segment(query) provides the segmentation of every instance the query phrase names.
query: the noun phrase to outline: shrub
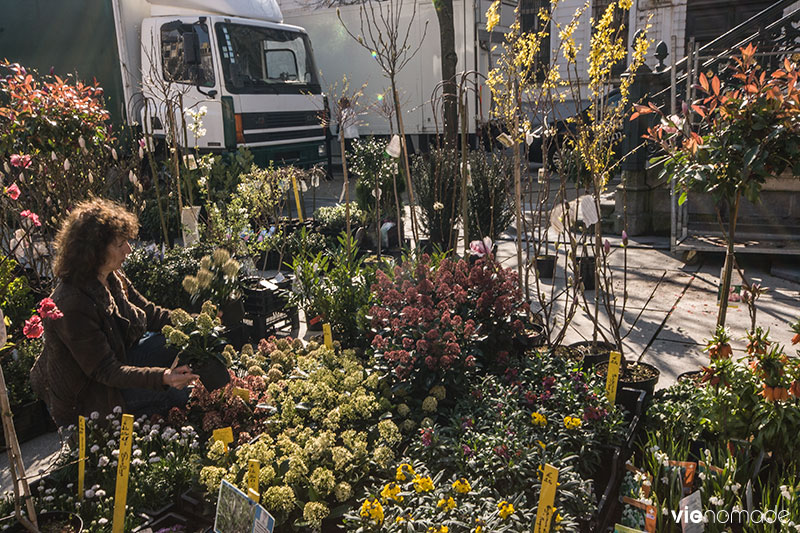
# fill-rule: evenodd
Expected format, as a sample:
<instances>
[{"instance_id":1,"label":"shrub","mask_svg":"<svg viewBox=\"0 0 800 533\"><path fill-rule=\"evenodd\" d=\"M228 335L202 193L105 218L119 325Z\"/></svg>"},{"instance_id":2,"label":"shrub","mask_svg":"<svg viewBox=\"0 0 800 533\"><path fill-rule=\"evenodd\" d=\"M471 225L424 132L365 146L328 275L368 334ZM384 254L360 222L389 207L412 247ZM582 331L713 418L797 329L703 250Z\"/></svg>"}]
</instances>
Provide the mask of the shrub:
<instances>
[{"instance_id":1,"label":"shrub","mask_svg":"<svg viewBox=\"0 0 800 533\"><path fill-rule=\"evenodd\" d=\"M443 250L448 250L455 246L457 231L454 227L457 223L459 212L458 208L460 195L460 159L456 150L442 148L432 150L428 153L414 158L412 168L412 175L419 205L422 210L424 225L428 232L431 243L438 246Z\"/></svg>"},{"instance_id":2,"label":"shrub","mask_svg":"<svg viewBox=\"0 0 800 533\"><path fill-rule=\"evenodd\" d=\"M318 208L314 214L314 219L321 224L321 228L327 232L337 234L346 230L346 204L338 204L334 206L324 207ZM350 215L351 227L354 228L364 220L365 214L362 210L358 208L354 202L350 202Z\"/></svg>"},{"instance_id":3,"label":"shrub","mask_svg":"<svg viewBox=\"0 0 800 533\"><path fill-rule=\"evenodd\" d=\"M488 154L482 150L470 152L469 159L471 181L468 190L469 222L468 240L476 240L488 236L494 241L498 235L507 229L513 219L513 199L508 186L508 177L512 175L512 163L508 158L498 154Z\"/></svg>"},{"instance_id":4,"label":"shrub","mask_svg":"<svg viewBox=\"0 0 800 533\"><path fill-rule=\"evenodd\" d=\"M398 161L389 157L384 153L388 143L371 138L367 140L356 140L353 144L353 153L348 159L348 164L353 173L357 176L356 187L356 200L360 209L368 213L374 213L376 202L375 196L376 178L380 191L380 208L381 218L394 220L397 215L397 210L395 196L395 177L398 173ZM405 180L396 178L397 194L402 195L405 190Z\"/></svg>"},{"instance_id":5,"label":"shrub","mask_svg":"<svg viewBox=\"0 0 800 533\"><path fill-rule=\"evenodd\" d=\"M528 312L528 306L517 287L515 273L502 267L490 257L480 259L471 267L463 260L442 259L436 266L425 253L418 261L407 260L390 271L378 271L373 289L377 302L370 310L373 333L372 343L378 360L390 367L394 379L415 389L429 389L434 383L441 382L455 391L462 386L467 376L478 366L500 365L501 372L508 363L509 341L524 331L524 322L514 315Z\"/></svg>"}]
</instances>

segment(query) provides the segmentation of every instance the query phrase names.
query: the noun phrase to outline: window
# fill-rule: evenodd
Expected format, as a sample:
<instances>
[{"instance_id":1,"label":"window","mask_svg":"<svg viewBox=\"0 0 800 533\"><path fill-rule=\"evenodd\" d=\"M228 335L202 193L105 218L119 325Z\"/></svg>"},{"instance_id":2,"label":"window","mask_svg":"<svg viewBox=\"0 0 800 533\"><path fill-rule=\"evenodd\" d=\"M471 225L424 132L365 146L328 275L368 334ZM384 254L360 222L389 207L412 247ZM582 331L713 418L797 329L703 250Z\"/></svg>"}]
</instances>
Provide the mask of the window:
<instances>
[{"instance_id":1,"label":"window","mask_svg":"<svg viewBox=\"0 0 800 533\"><path fill-rule=\"evenodd\" d=\"M271 93L296 94L318 94L320 90L308 37L304 33L267 27L224 23L215 24L222 61L222 68L227 89L233 93L246 94Z\"/></svg>"},{"instance_id":2,"label":"window","mask_svg":"<svg viewBox=\"0 0 800 533\"><path fill-rule=\"evenodd\" d=\"M166 24L161 27L161 46L162 62L165 80L174 82L211 87L215 86L210 40L207 26L203 24L185 24L178 21ZM200 57L200 65L187 65L184 56L184 36L193 32L197 35Z\"/></svg>"},{"instance_id":3,"label":"window","mask_svg":"<svg viewBox=\"0 0 800 533\"><path fill-rule=\"evenodd\" d=\"M549 0L522 0L520 8L520 24L522 32L531 33L538 33L544 29L541 20L538 15L541 8L550 10L550 4ZM535 73L535 80L542 81L545 77L550 60L550 31L548 31L542 41L540 50L537 59L539 66Z\"/></svg>"}]
</instances>

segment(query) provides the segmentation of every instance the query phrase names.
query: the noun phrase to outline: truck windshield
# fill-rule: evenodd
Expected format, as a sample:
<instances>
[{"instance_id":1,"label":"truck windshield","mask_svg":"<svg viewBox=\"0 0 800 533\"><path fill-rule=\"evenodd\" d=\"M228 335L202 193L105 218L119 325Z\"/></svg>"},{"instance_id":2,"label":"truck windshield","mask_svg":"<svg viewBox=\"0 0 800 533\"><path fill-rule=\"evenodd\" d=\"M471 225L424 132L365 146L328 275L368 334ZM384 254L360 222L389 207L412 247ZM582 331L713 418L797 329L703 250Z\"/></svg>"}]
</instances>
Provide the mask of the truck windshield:
<instances>
[{"instance_id":1,"label":"truck windshield","mask_svg":"<svg viewBox=\"0 0 800 533\"><path fill-rule=\"evenodd\" d=\"M216 32L219 43L226 86L230 92L242 94L274 93L293 94L319 94L321 91L308 37L303 33L293 31L254 26L226 23L216 23Z\"/></svg>"}]
</instances>

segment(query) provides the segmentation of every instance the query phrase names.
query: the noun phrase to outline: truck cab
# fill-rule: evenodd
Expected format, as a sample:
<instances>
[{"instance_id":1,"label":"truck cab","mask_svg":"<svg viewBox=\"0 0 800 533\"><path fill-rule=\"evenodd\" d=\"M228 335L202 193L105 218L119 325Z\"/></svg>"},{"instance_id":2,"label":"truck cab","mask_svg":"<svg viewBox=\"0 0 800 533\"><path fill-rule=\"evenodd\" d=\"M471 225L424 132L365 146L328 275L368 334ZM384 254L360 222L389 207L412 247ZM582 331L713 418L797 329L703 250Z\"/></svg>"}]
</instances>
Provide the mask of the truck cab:
<instances>
[{"instance_id":1,"label":"truck cab","mask_svg":"<svg viewBox=\"0 0 800 533\"><path fill-rule=\"evenodd\" d=\"M171 135L166 101L185 110L205 110L202 129L185 129L186 145L205 151L233 150L244 145L253 152L256 163L266 166L270 161L309 165L325 159L325 131L321 125L323 98L309 39L302 28L271 22L229 16L192 15L148 17L142 21L142 83L144 100L140 110L142 126L158 137ZM184 132L178 131L179 139Z\"/></svg>"}]
</instances>

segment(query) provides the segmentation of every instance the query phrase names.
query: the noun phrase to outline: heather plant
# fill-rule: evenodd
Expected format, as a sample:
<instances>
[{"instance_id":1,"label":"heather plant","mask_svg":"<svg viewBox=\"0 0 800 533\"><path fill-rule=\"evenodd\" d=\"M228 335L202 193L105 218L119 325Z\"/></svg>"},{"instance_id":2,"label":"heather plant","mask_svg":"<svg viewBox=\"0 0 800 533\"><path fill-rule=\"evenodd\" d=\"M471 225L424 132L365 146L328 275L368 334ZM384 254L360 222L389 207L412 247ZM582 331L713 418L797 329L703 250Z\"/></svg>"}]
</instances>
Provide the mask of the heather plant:
<instances>
[{"instance_id":1,"label":"heather plant","mask_svg":"<svg viewBox=\"0 0 800 533\"><path fill-rule=\"evenodd\" d=\"M438 382L455 391L464 384L466 379L476 368L508 363L508 341L525 330L523 320L514 315L527 312L528 307L517 287L515 273L503 268L490 256L479 259L471 266L465 261L445 258L435 264L426 253L417 260L408 259L390 271L378 270L373 288L377 302L370 310L371 324L374 334L371 343L380 364L388 366L395 381L407 388L426 391Z\"/></svg>"}]
</instances>

